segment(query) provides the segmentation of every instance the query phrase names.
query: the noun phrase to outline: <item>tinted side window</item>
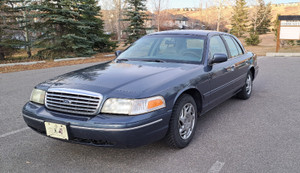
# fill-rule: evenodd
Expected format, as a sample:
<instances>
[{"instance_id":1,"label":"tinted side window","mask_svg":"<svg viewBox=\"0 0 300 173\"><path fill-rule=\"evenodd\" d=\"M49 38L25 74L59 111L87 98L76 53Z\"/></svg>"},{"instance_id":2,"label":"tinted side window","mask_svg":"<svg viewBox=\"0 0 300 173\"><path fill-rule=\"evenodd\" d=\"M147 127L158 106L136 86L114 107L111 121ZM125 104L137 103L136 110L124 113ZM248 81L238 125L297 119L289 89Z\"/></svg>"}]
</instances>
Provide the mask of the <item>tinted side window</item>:
<instances>
[{"instance_id":1,"label":"tinted side window","mask_svg":"<svg viewBox=\"0 0 300 173\"><path fill-rule=\"evenodd\" d=\"M239 52L235 44L231 38L230 36L224 36L224 38L227 44L232 57L234 57L240 54L239 53Z\"/></svg>"},{"instance_id":2,"label":"tinted side window","mask_svg":"<svg viewBox=\"0 0 300 173\"><path fill-rule=\"evenodd\" d=\"M237 48L240 55L244 53L243 52L240 45L236 40L236 38L235 40L232 36L232 39L236 45Z\"/></svg>"},{"instance_id":3,"label":"tinted side window","mask_svg":"<svg viewBox=\"0 0 300 173\"><path fill-rule=\"evenodd\" d=\"M222 53L227 55L227 52L224 44L220 36L215 36L210 39L209 50L210 56L211 58L214 54L218 53Z\"/></svg>"}]
</instances>

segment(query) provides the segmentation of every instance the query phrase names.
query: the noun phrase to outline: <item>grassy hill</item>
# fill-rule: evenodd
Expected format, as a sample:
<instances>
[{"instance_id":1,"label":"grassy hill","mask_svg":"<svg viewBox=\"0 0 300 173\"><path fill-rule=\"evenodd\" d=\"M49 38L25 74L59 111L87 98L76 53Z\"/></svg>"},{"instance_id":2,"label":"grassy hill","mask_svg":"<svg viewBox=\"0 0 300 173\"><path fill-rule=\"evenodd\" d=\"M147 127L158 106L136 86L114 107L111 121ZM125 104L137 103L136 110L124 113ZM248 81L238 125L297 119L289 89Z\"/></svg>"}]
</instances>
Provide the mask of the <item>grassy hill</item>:
<instances>
[{"instance_id":1,"label":"grassy hill","mask_svg":"<svg viewBox=\"0 0 300 173\"><path fill-rule=\"evenodd\" d=\"M215 7L210 7L206 9L172 9L166 10L170 13L174 15L183 15L190 18L199 20L208 23L212 26L216 24L217 18L217 8ZM284 15L300 15L300 2L296 3L280 4L272 4L272 21L276 20L277 14ZM230 29L230 21L233 11L231 6L227 6L222 9L222 23L226 28ZM249 15L250 19L253 11L253 7L251 5L250 7L248 7Z\"/></svg>"}]
</instances>

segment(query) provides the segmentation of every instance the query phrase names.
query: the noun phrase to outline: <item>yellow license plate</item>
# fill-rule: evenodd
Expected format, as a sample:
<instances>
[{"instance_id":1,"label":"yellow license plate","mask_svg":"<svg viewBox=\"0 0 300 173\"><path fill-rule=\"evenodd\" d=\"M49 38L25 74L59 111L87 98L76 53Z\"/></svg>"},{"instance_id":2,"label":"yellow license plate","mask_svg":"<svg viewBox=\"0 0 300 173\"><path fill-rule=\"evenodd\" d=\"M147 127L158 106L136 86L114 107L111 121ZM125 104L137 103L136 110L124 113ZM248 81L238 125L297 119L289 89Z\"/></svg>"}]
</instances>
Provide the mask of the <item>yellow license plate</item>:
<instances>
[{"instance_id":1,"label":"yellow license plate","mask_svg":"<svg viewBox=\"0 0 300 173\"><path fill-rule=\"evenodd\" d=\"M62 139L67 140L69 139L68 134L68 133L66 125L54 123L48 122L44 122L46 130L46 135L54 138Z\"/></svg>"}]
</instances>

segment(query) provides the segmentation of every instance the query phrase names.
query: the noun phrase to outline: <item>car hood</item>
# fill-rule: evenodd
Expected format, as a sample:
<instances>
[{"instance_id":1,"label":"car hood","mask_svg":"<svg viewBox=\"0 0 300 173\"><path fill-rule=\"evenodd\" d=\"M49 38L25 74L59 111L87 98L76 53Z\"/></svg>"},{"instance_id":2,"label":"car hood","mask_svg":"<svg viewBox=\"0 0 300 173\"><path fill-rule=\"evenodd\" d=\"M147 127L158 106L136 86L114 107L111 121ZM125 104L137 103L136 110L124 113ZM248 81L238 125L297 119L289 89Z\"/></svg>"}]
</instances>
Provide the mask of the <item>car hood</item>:
<instances>
[{"instance_id":1,"label":"car hood","mask_svg":"<svg viewBox=\"0 0 300 173\"><path fill-rule=\"evenodd\" d=\"M143 93L148 90L154 90L158 87L171 80L174 80L179 77L200 66L198 64L166 63L148 62L132 61L121 63L109 62L93 66L72 72L62 75L38 85L46 90L49 88L65 88L80 89L100 93L104 95L108 95L111 97L122 97L133 98L142 97Z\"/></svg>"}]
</instances>

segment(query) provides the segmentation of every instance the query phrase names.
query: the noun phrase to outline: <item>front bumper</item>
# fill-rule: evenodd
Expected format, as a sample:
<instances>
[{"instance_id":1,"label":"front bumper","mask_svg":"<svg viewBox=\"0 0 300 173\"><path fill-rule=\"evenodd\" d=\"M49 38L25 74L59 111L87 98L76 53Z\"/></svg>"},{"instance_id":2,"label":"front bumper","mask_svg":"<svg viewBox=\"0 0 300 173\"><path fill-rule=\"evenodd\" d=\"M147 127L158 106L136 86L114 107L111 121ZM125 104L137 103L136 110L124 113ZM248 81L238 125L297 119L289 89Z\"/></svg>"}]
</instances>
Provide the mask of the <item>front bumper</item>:
<instances>
[{"instance_id":1,"label":"front bumper","mask_svg":"<svg viewBox=\"0 0 300 173\"><path fill-rule=\"evenodd\" d=\"M171 111L165 111L161 110L137 116L128 116L110 115L100 114L93 117L88 117L72 115L51 111L47 109L42 105L39 105L29 102L23 107L23 117L27 125L41 134L46 135L46 131L44 122L52 122L66 125L68 130L69 140L64 140L64 141L98 146L117 147L123 148L136 147L150 143L163 138L167 132L168 128L168 123L171 115Z\"/></svg>"}]
</instances>

